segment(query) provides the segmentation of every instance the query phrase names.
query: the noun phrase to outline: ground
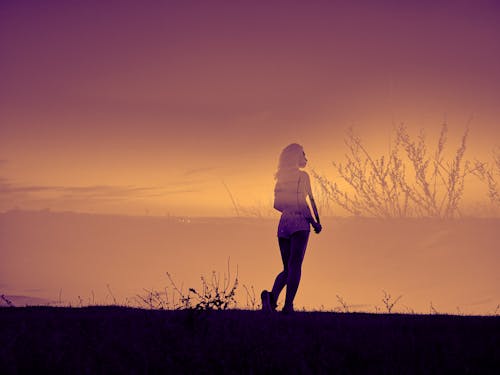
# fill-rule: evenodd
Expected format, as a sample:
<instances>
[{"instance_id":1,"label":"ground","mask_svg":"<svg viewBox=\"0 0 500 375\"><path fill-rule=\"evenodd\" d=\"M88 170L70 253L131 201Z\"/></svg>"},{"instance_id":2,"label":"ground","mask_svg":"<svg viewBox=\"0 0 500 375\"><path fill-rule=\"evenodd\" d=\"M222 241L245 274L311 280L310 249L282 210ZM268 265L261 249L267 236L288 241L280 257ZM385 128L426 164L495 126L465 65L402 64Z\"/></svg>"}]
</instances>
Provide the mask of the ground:
<instances>
[{"instance_id":1,"label":"ground","mask_svg":"<svg viewBox=\"0 0 500 375\"><path fill-rule=\"evenodd\" d=\"M32 307L18 308L0 308L0 363L3 374L38 373L44 369L56 373L88 374L105 373L234 373L242 374L261 373L367 374L495 374L500 372L500 317L343 313L319 312L300 312L292 315L268 314L258 311L233 310L225 311L170 311L148 310L111 306L103 307L96 306L80 308Z\"/></svg>"}]
</instances>

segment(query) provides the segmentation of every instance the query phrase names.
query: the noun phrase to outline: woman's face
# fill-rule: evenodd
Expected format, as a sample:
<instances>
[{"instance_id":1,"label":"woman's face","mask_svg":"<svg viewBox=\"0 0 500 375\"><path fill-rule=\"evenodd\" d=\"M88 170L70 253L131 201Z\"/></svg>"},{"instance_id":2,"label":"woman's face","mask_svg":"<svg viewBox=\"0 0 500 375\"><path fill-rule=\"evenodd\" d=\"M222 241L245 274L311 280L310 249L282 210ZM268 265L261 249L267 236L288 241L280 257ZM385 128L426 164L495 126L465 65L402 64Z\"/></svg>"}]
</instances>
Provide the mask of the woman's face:
<instances>
[{"instance_id":1,"label":"woman's face","mask_svg":"<svg viewBox=\"0 0 500 375\"><path fill-rule=\"evenodd\" d=\"M301 154L299 157L298 164L299 169L300 168L304 168L306 166L307 162L307 161L304 150Z\"/></svg>"}]
</instances>

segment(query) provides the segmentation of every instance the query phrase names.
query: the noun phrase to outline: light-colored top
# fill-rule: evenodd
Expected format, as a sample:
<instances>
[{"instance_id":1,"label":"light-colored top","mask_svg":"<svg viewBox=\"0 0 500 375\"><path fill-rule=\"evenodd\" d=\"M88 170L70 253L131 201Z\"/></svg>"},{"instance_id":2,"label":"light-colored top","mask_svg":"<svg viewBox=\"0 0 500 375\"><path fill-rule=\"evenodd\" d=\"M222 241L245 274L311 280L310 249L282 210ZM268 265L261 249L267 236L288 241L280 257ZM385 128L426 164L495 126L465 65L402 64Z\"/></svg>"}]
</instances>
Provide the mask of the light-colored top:
<instances>
[{"instance_id":1,"label":"light-colored top","mask_svg":"<svg viewBox=\"0 0 500 375\"><path fill-rule=\"evenodd\" d=\"M276 183L274 191L274 208L283 213L300 213L306 218L308 222L312 222L312 215L306 201L307 196L312 197L310 179L308 173L299 169L295 169L282 174Z\"/></svg>"}]
</instances>

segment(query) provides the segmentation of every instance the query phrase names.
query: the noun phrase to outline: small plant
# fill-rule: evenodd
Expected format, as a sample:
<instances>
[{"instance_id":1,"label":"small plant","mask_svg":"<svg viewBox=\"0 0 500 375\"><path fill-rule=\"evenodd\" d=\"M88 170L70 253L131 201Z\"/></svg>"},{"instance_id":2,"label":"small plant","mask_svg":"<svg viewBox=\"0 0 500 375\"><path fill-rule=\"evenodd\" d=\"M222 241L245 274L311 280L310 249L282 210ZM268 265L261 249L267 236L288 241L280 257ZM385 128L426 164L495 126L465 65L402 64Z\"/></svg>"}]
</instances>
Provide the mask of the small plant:
<instances>
[{"instance_id":1,"label":"small plant","mask_svg":"<svg viewBox=\"0 0 500 375\"><path fill-rule=\"evenodd\" d=\"M62 288L60 288L59 292L58 305L61 306L62 306Z\"/></svg>"},{"instance_id":2,"label":"small plant","mask_svg":"<svg viewBox=\"0 0 500 375\"><path fill-rule=\"evenodd\" d=\"M246 307L253 310L260 308L260 304L257 303L257 299L255 293L254 287L252 285L249 289L246 285L242 285L246 293Z\"/></svg>"},{"instance_id":3,"label":"small plant","mask_svg":"<svg viewBox=\"0 0 500 375\"><path fill-rule=\"evenodd\" d=\"M407 314L412 314L412 315L416 314L415 309L412 308L414 307L410 307L405 305L400 305L403 307L403 311Z\"/></svg>"},{"instance_id":4,"label":"small plant","mask_svg":"<svg viewBox=\"0 0 500 375\"><path fill-rule=\"evenodd\" d=\"M383 289L384 298L383 296L382 301L385 306L388 313L391 313L394 307L397 303L402 297L402 295L398 296L395 300L393 300L391 295L384 290Z\"/></svg>"},{"instance_id":5,"label":"small plant","mask_svg":"<svg viewBox=\"0 0 500 375\"><path fill-rule=\"evenodd\" d=\"M351 312L350 311L350 307L343 297L339 295L336 295L337 300L339 303L341 305L334 310L347 313Z\"/></svg>"},{"instance_id":6,"label":"small plant","mask_svg":"<svg viewBox=\"0 0 500 375\"><path fill-rule=\"evenodd\" d=\"M11 307L15 307L15 306L12 301L7 298L3 293L1 296L0 294L0 299L2 299L7 305L7 306Z\"/></svg>"},{"instance_id":7,"label":"small plant","mask_svg":"<svg viewBox=\"0 0 500 375\"><path fill-rule=\"evenodd\" d=\"M431 300L430 305L430 314L435 315L439 314L439 313L435 307L434 306Z\"/></svg>"},{"instance_id":8,"label":"small plant","mask_svg":"<svg viewBox=\"0 0 500 375\"><path fill-rule=\"evenodd\" d=\"M234 281L231 286L230 275L224 278L222 285L221 282L220 276L213 270L210 282L207 282L204 276L201 276L202 286L201 290L198 291L193 288L189 288L189 292L195 295L196 303L193 307L197 310L223 310L236 305L235 294L238 284L237 273Z\"/></svg>"},{"instance_id":9,"label":"small plant","mask_svg":"<svg viewBox=\"0 0 500 375\"><path fill-rule=\"evenodd\" d=\"M182 287L179 289L173 280L169 272L165 272L170 282L173 291L177 293L178 297L177 301L180 301L180 303L176 302L173 303L173 308L176 309L191 309L192 307L192 300L189 288L187 294L184 293Z\"/></svg>"},{"instance_id":10,"label":"small plant","mask_svg":"<svg viewBox=\"0 0 500 375\"><path fill-rule=\"evenodd\" d=\"M222 281L220 274L213 271L209 281L203 276L201 276L201 289L197 289L190 287L185 293L182 286L179 288L168 271L166 274L170 282L170 294L167 287L163 292L145 289L146 295L137 295L136 301L143 306L152 309L177 309L214 310L224 310L236 306L236 292L238 285L238 267L233 281L231 274L230 265L228 259L228 269ZM257 303L253 294L253 304Z\"/></svg>"},{"instance_id":11,"label":"small plant","mask_svg":"<svg viewBox=\"0 0 500 375\"><path fill-rule=\"evenodd\" d=\"M498 316L500 313L500 304L497 304L497 305L493 313L493 315Z\"/></svg>"},{"instance_id":12,"label":"small plant","mask_svg":"<svg viewBox=\"0 0 500 375\"><path fill-rule=\"evenodd\" d=\"M164 292L152 290L144 289L146 294L142 296L137 294L138 301L139 299L140 304L150 309L164 310L171 309L175 306L175 301L170 302L168 296L168 291L166 287Z\"/></svg>"},{"instance_id":13,"label":"small plant","mask_svg":"<svg viewBox=\"0 0 500 375\"><path fill-rule=\"evenodd\" d=\"M113 293L109 284L106 285L106 286L109 293L113 300L113 302L116 306L117 302L117 301Z\"/></svg>"}]
</instances>

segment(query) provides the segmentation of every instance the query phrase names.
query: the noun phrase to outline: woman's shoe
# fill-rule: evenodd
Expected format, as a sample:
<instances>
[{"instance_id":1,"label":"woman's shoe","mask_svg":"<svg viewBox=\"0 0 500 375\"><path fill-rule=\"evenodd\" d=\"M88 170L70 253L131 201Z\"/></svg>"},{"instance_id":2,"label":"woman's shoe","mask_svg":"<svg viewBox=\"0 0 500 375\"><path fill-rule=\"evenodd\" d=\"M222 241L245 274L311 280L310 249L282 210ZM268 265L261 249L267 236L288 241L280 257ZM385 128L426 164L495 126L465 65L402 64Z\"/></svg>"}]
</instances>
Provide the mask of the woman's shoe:
<instances>
[{"instance_id":1,"label":"woman's shoe","mask_svg":"<svg viewBox=\"0 0 500 375\"><path fill-rule=\"evenodd\" d=\"M281 311L284 315L292 314L294 313L294 309L293 306L287 306L285 305Z\"/></svg>"},{"instance_id":2,"label":"woman's shoe","mask_svg":"<svg viewBox=\"0 0 500 375\"><path fill-rule=\"evenodd\" d=\"M268 290L264 290L261 292L262 310L262 311L269 312L273 311L271 303L271 297L270 292L266 291Z\"/></svg>"},{"instance_id":3,"label":"woman's shoe","mask_svg":"<svg viewBox=\"0 0 500 375\"><path fill-rule=\"evenodd\" d=\"M272 292L269 292L270 300L271 311L276 312L277 308L277 301L276 301L274 296Z\"/></svg>"}]
</instances>

